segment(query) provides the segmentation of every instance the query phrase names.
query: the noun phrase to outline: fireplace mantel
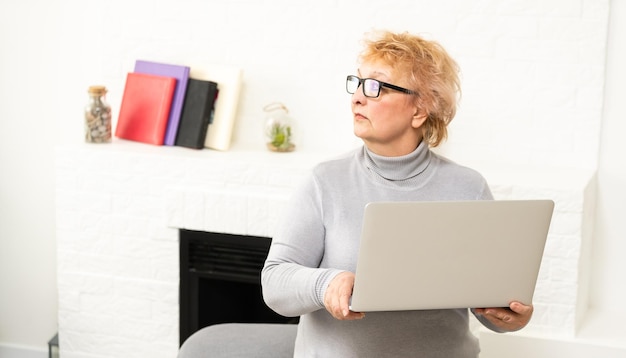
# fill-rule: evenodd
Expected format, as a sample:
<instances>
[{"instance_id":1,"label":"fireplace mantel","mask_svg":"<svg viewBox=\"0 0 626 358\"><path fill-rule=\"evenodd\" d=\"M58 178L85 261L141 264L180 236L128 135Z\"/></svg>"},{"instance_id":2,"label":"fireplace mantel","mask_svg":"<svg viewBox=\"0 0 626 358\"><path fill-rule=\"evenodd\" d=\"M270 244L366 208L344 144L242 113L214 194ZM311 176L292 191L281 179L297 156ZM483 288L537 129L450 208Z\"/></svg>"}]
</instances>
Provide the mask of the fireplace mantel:
<instances>
[{"instance_id":1,"label":"fireplace mantel","mask_svg":"<svg viewBox=\"0 0 626 358\"><path fill-rule=\"evenodd\" d=\"M59 313L59 335L61 354L64 358L93 357L175 357L178 349L178 290L179 276L178 228L256 236L271 237L294 187L314 165L338 153L276 153L265 150L231 150L227 152L155 146L115 139L111 144L70 144L57 147L57 222ZM587 305L587 276L594 201L594 173L581 170L572 171L482 166L478 168L486 177L497 199L549 198L555 200L556 206L535 296L535 316L527 329L563 336L573 336Z\"/></svg>"}]
</instances>

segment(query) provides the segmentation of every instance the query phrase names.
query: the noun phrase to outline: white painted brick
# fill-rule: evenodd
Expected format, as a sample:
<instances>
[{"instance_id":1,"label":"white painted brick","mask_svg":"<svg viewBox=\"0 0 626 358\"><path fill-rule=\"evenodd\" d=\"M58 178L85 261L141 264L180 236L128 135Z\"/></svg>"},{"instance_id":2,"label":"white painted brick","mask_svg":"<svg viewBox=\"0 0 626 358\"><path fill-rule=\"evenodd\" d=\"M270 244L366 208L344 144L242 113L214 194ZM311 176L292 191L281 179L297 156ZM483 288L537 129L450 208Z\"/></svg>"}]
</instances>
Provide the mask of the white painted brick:
<instances>
[{"instance_id":1,"label":"white painted brick","mask_svg":"<svg viewBox=\"0 0 626 358\"><path fill-rule=\"evenodd\" d=\"M59 230L72 231L80 229L80 220L81 222L80 212L73 210L65 210L60 208L56 213L56 225Z\"/></svg>"},{"instance_id":2,"label":"white painted brick","mask_svg":"<svg viewBox=\"0 0 626 358\"><path fill-rule=\"evenodd\" d=\"M65 288L60 282L58 285L59 291L63 286L63 294L59 295L58 300L58 316L66 317L69 313L78 311L80 306L80 292L73 291L69 288Z\"/></svg>"},{"instance_id":3,"label":"white painted brick","mask_svg":"<svg viewBox=\"0 0 626 358\"><path fill-rule=\"evenodd\" d=\"M569 337L573 337L575 333L576 329L575 325L576 321L575 313L576 311L574 306L559 305L551 304L548 309L549 313L549 327L551 327L553 332L558 332Z\"/></svg>"},{"instance_id":4,"label":"white painted brick","mask_svg":"<svg viewBox=\"0 0 626 358\"><path fill-rule=\"evenodd\" d=\"M101 315L104 317L128 318L143 319L149 319L151 316L151 305L149 300L135 298L122 295L115 295L112 293L104 295L102 294L93 294L83 293L80 298L81 304L81 311L87 313L93 313ZM106 329L104 324L97 329ZM111 334L114 332L102 332L98 331L97 333L106 333ZM96 322L93 322L95 327ZM80 329L84 330L85 328Z\"/></svg>"},{"instance_id":5,"label":"white painted brick","mask_svg":"<svg viewBox=\"0 0 626 358\"><path fill-rule=\"evenodd\" d=\"M541 326L547 326L549 323L549 314L547 305L540 302L533 302L533 308L534 308L532 317L530 322L532 327Z\"/></svg>"},{"instance_id":6,"label":"white painted brick","mask_svg":"<svg viewBox=\"0 0 626 358\"><path fill-rule=\"evenodd\" d=\"M248 218L247 201L246 195L237 190L225 189L218 192L205 192L205 198L204 223L203 225L204 231L214 232L229 233L245 235L247 230L247 222Z\"/></svg>"},{"instance_id":7,"label":"white painted brick","mask_svg":"<svg viewBox=\"0 0 626 358\"><path fill-rule=\"evenodd\" d=\"M510 200L512 197L512 193L513 189L512 186L508 185L490 185L490 188L494 197L494 199L499 200Z\"/></svg>"},{"instance_id":8,"label":"white painted brick","mask_svg":"<svg viewBox=\"0 0 626 358\"><path fill-rule=\"evenodd\" d=\"M516 39L516 41L512 41L509 39L499 39L496 44L495 53L496 58L503 60L507 60L538 61L543 54L539 50L540 45L535 39Z\"/></svg>"},{"instance_id":9,"label":"white painted brick","mask_svg":"<svg viewBox=\"0 0 626 358\"><path fill-rule=\"evenodd\" d=\"M551 275L551 261L550 263L551 258L544 256L542 259L540 269L539 271L536 285L538 290L542 288L541 287L549 282Z\"/></svg>"},{"instance_id":10,"label":"white painted brick","mask_svg":"<svg viewBox=\"0 0 626 358\"><path fill-rule=\"evenodd\" d=\"M178 336L174 337L175 338L170 338L166 341L162 342L148 342L142 343L137 351L136 356L138 358L145 357L142 355L145 351L146 356L161 358L159 357L167 358L176 357L178 354L178 344L171 344L178 341Z\"/></svg>"},{"instance_id":11,"label":"white painted brick","mask_svg":"<svg viewBox=\"0 0 626 358\"><path fill-rule=\"evenodd\" d=\"M495 33L501 36L509 38L529 38L533 39L544 35L539 26L540 20L534 17L524 16L519 16L519 13L512 16L501 16L497 22L496 27L487 32L493 34ZM484 22L484 16L477 16L476 22ZM476 31L468 31L472 33Z\"/></svg>"},{"instance_id":12,"label":"white painted brick","mask_svg":"<svg viewBox=\"0 0 626 358\"><path fill-rule=\"evenodd\" d=\"M108 323L110 319L101 314L94 314L91 312L86 312L82 311L80 312L73 312L65 314L63 316L59 323L63 326L72 327L72 329L67 332L80 332L86 336L96 334L111 336L110 332L112 324ZM90 344L81 340L76 340L68 344L75 345L72 350L85 350L89 348Z\"/></svg>"},{"instance_id":13,"label":"white painted brick","mask_svg":"<svg viewBox=\"0 0 626 358\"><path fill-rule=\"evenodd\" d=\"M538 28L543 40L556 41L567 44L571 47L571 42L580 42L582 38L589 35L584 32L584 29L581 25L580 18L572 17L564 17L560 18L551 17L540 20Z\"/></svg>"},{"instance_id":14,"label":"white painted brick","mask_svg":"<svg viewBox=\"0 0 626 358\"><path fill-rule=\"evenodd\" d=\"M172 332L176 331L179 327L177 325L161 324L148 321L136 320L132 318L125 318L116 322L116 336L139 342L148 342L151 340L154 342L166 342L169 338L173 336ZM141 329L137 329L137 327L141 327ZM124 347L127 349L130 347Z\"/></svg>"},{"instance_id":15,"label":"white painted brick","mask_svg":"<svg viewBox=\"0 0 626 358\"><path fill-rule=\"evenodd\" d=\"M225 181L224 178L225 174L223 169L219 169L220 165L216 163L196 160L190 160L185 167L181 169L184 174L184 184L188 185L197 186L203 183L209 186L214 183L221 183Z\"/></svg>"},{"instance_id":16,"label":"white painted brick","mask_svg":"<svg viewBox=\"0 0 626 358\"><path fill-rule=\"evenodd\" d=\"M112 276L94 275L79 273L68 273L64 275L65 284L68 285L78 292L86 294L90 294L95 296L100 295L110 295L113 288L114 279Z\"/></svg>"},{"instance_id":17,"label":"white painted brick","mask_svg":"<svg viewBox=\"0 0 626 358\"><path fill-rule=\"evenodd\" d=\"M578 285L574 282L563 282L559 280L556 280L551 283L551 296L549 301L544 301L549 303L552 305L560 305L572 307L575 307L577 302ZM572 315L576 314L572 311Z\"/></svg>"},{"instance_id":18,"label":"white painted brick","mask_svg":"<svg viewBox=\"0 0 626 358\"><path fill-rule=\"evenodd\" d=\"M162 259L160 260L153 260L153 265L152 277L156 280L164 282L173 282L178 283L179 277L179 252L178 247L176 250L172 250L171 255L167 261Z\"/></svg>"},{"instance_id":19,"label":"white painted brick","mask_svg":"<svg viewBox=\"0 0 626 358\"><path fill-rule=\"evenodd\" d=\"M153 260L150 258L140 258L134 257L130 258L121 256L116 261L119 266L119 270L124 273L122 275L130 278L147 279L152 279L154 274Z\"/></svg>"},{"instance_id":20,"label":"white painted brick","mask_svg":"<svg viewBox=\"0 0 626 358\"><path fill-rule=\"evenodd\" d=\"M183 193L183 216L185 224L185 227L198 228L202 228L203 226L205 214L205 200L210 200L210 198L206 198L202 193L192 191L188 191Z\"/></svg>"},{"instance_id":21,"label":"white painted brick","mask_svg":"<svg viewBox=\"0 0 626 358\"><path fill-rule=\"evenodd\" d=\"M124 268L120 266L125 263L120 262L119 257L92 254L86 253L79 253L77 258L79 261L80 272L95 275L120 275L124 273Z\"/></svg>"},{"instance_id":22,"label":"white painted brick","mask_svg":"<svg viewBox=\"0 0 626 358\"><path fill-rule=\"evenodd\" d=\"M550 227L550 232L556 235L567 236L576 236L580 237L581 233L582 225L582 215L579 213L561 212L557 215L553 215L552 221Z\"/></svg>"},{"instance_id":23,"label":"white painted brick","mask_svg":"<svg viewBox=\"0 0 626 358\"><path fill-rule=\"evenodd\" d=\"M269 237L273 237L275 233L275 229L279 225L282 214L286 208L289 197L289 190L269 190L262 194L252 195L248 196L248 202L249 218L247 225L247 232L251 235Z\"/></svg>"},{"instance_id":24,"label":"white painted brick","mask_svg":"<svg viewBox=\"0 0 626 358\"><path fill-rule=\"evenodd\" d=\"M552 258L551 263L551 278L552 280L569 284L576 284L579 280L579 267L580 261L578 257L571 257L569 258Z\"/></svg>"},{"instance_id":25,"label":"white painted brick","mask_svg":"<svg viewBox=\"0 0 626 358\"><path fill-rule=\"evenodd\" d=\"M302 181L309 170L297 169L292 168L280 167L276 166L271 168L271 169L267 174L267 184L280 188L290 189L295 187Z\"/></svg>"},{"instance_id":26,"label":"white painted brick","mask_svg":"<svg viewBox=\"0 0 626 358\"><path fill-rule=\"evenodd\" d=\"M77 332L72 330L67 329L59 332L59 341L64 343L59 345L60 353L63 354L63 357L74 355L76 357L82 357L81 353L81 347L86 346L93 346L93 342L90 341L88 335L81 332ZM60 315L59 319L59 323L61 327L75 327L75 325L67 322L71 315L65 314L67 315Z\"/></svg>"},{"instance_id":27,"label":"white painted brick","mask_svg":"<svg viewBox=\"0 0 626 358\"><path fill-rule=\"evenodd\" d=\"M533 298L535 303L540 303L552 305L558 304L563 305L575 306L577 299L577 284L572 282L561 282L561 281L552 279L551 281L539 283Z\"/></svg>"},{"instance_id":28,"label":"white painted brick","mask_svg":"<svg viewBox=\"0 0 626 358\"><path fill-rule=\"evenodd\" d=\"M577 103L577 89L574 87L568 87L566 86L556 87L552 85L535 89L535 96L534 105L540 108L573 108ZM552 134L559 133L557 132L553 132Z\"/></svg>"},{"instance_id":29,"label":"white painted brick","mask_svg":"<svg viewBox=\"0 0 626 358\"><path fill-rule=\"evenodd\" d=\"M583 210L584 198L581 193L569 193L565 191L557 191L552 194L553 199L555 202L555 210L563 213L567 212L574 213L582 212L580 211Z\"/></svg>"},{"instance_id":30,"label":"white painted brick","mask_svg":"<svg viewBox=\"0 0 626 358\"><path fill-rule=\"evenodd\" d=\"M565 17L580 17L582 11L582 7L583 1L579 0L574 1L566 0L554 0L550 1L546 1L538 2L538 7L540 12L545 16L549 16L554 18Z\"/></svg>"},{"instance_id":31,"label":"white painted brick","mask_svg":"<svg viewBox=\"0 0 626 358\"><path fill-rule=\"evenodd\" d=\"M594 86L592 87L588 87L578 88L577 91L576 107L593 111L597 110L603 106L604 100L604 88L600 86Z\"/></svg>"},{"instance_id":32,"label":"white painted brick","mask_svg":"<svg viewBox=\"0 0 626 358\"><path fill-rule=\"evenodd\" d=\"M135 195L129 195L115 194L113 197L113 211L117 213L124 213L129 216L136 217L147 217L147 218L161 215L163 205L161 197L150 195L143 196Z\"/></svg>"},{"instance_id":33,"label":"white painted brick","mask_svg":"<svg viewBox=\"0 0 626 358\"><path fill-rule=\"evenodd\" d=\"M170 227L178 227L182 229L184 220L184 189L176 187L168 189L165 194L165 207L163 208L164 212L163 215L166 220L166 225Z\"/></svg>"},{"instance_id":34,"label":"white painted brick","mask_svg":"<svg viewBox=\"0 0 626 358\"><path fill-rule=\"evenodd\" d=\"M64 246L62 249L57 249L58 271L62 273L74 273L82 271L80 260L80 253L77 251L73 251L69 246L66 250ZM59 275L58 279L59 285L65 282L63 275Z\"/></svg>"},{"instance_id":35,"label":"white painted brick","mask_svg":"<svg viewBox=\"0 0 626 358\"><path fill-rule=\"evenodd\" d=\"M153 291L156 297L155 302L167 304L168 303L173 305L170 307L176 307L179 301L178 296L178 277L177 275L176 280L168 282L158 282L154 283L153 287Z\"/></svg>"},{"instance_id":36,"label":"white painted brick","mask_svg":"<svg viewBox=\"0 0 626 358\"><path fill-rule=\"evenodd\" d=\"M59 356L62 356L61 355L65 358L103 358L108 357L105 355L96 355L81 353L83 352L77 353L73 352L60 348L60 352Z\"/></svg>"},{"instance_id":37,"label":"white painted brick","mask_svg":"<svg viewBox=\"0 0 626 358\"><path fill-rule=\"evenodd\" d=\"M606 19L608 13L609 7L609 1L602 1L586 0L583 1L582 14L582 18L585 20L594 20L598 21L599 20Z\"/></svg>"},{"instance_id":38,"label":"white painted brick","mask_svg":"<svg viewBox=\"0 0 626 358\"><path fill-rule=\"evenodd\" d=\"M555 257L577 259L579 258L582 245L581 238L576 236L567 236L552 234L548 236L544 250L544 257L555 258Z\"/></svg>"},{"instance_id":39,"label":"white painted brick","mask_svg":"<svg viewBox=\"0 0 626 358\"><path fill-rule=\"evenodd\" d=\"M150 301L156 300L158 298L155 294L155 291L153 287L153 282L149 280L135 279L116 277L114 280L114 285L112 294L119 296L123 296L132 297L143 300Z\"/></svg>"},{"instance_id":40,"label":"white painted brick","mask_svg":"<svg viewBox=\"0 0 626 358\"><path fill-rule=\"evenodd\" d=\"M73 243L74 250L78 252L96 255L115 255L118 250L118 242L115 237L107 233L99 232L89 232L83 231L74 233L75 239Z\"/></svg>"},{"instance_id":41,"label":"white painted brick","mask_svg":"<svg viewBox=\"0 0 626 358\"><path fill-rule=\"evenodd\" d=\"M166 300L160 300L152 302L153 316L153 320L156 322L161 322L169 324L173 324L175 322L178 326L179 318L179 301L177 296L173 301L168 299ZM178 282L171 284L176 292L178 292ZM171 292L167 292L167 297L172 297ZM171 287L166 288L171 290Z\"/></svg>"},{"instance_id":42,"label":"white painted brick","mask_svg":"<svg viewBox=\"0 0 626 358\"><path fill-rule=\"evenodd\" d=\"M81 219L79 228L81 232L92 233L100 233L109 234L113 232L111 230L112 226L112 218L108 215L104 215L99 212L95 212L85 211L80 214Z\"/></svg>"},{"instance_id":43,"label":"white painted brick","mask_svg":"<svg viewBox=\"0 0 626 358\"><path fill-rule=\"evenodd\" d=\"M124 213L113 213L110 218L110 232L117 236L142 237L149 237L148 233L150 232L151 224L150 218L126 216Z\"/></svg>"},{"instance_id":44,"label":"white painted brick","mask_svg":"<svg viewBox=\"0 0 626 358\"><path fill-rule=\"evenodd\" d=\"M154 222L159 219L159 225L153 225L150 233L150 237L155 240L158 240L174 242L176 243L178 239L178 229L172 227L162 226L162 223L165 222L165 214L152 218L151 221ZM165 213L165 210L162 211Z\"/></svg>"},{"instance_id":45,"label":"white painted brick","mask_svg":"<svg viewBox=\"0 0 626 358\"><path fill-rule=\"evenodd\" d=\"M63 177L57 178L57 180L64 184L65 188L58 187L56 191L56 205L58 209L70 211L82 204L81 195L76 192L76 187L75 180L76 176L68 173L67 175Z\"/></svg>"},{"instance_id":46,"label":"white painted brick","mask_svg":"<svg viewBox=\"0 0 626 358\"><path fill-rule=\"evenodd\" d=\"M177 240L150 240L145 243L143 249L144 256L150 258L154 260L156 266L168 266L173 263L178 263L178 258L179 244Z\"/></svg>"}]
</instances>

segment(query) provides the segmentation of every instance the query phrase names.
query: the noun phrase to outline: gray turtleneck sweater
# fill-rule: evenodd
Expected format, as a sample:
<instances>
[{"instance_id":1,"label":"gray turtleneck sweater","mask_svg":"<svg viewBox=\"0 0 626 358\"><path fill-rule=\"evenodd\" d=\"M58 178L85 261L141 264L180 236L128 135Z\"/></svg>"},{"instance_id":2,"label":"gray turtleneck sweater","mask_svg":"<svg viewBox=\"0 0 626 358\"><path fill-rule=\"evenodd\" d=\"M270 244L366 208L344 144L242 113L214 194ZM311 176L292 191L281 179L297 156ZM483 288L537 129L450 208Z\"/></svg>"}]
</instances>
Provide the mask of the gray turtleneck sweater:
<instances>
[{"instance_id":1,"label":"gray turtleneck sweater","mask_svg":"<svg viewBox=\"0 0 626 358\"><path fill-rule=\"evenodd\" d=\"M369 202L382 201L479 200L493 199L485 179L477 172L454 163L432 152L423 142L414 152L402 157L382 157L371 152L364 146L344 157L317 165L311 174L294 193L284 219L273 240L262 274L263 296L269 307L284 316L300 316L295 352L295 357L477 357L479 350L478 341L469 329L468 309L384 312L368 312L363 319L354 321L337 321L324 308L323 297L330 281L343 270L355 272L364 206Z\"/></svg>"}]
</instances>

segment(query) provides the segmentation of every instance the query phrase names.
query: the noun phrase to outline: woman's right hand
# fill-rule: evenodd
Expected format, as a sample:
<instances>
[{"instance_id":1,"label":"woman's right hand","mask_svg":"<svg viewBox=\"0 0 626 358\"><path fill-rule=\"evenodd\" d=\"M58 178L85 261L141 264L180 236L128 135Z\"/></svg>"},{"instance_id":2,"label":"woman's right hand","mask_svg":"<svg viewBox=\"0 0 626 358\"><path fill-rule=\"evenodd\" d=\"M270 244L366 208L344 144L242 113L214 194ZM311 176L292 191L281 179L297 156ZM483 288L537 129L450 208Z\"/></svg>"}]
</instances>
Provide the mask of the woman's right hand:
<instances>
[{"instance_id":1,"label":"woman's right hand","mask_svg":"<svg viewBox=\"0 0 626 358\"><path fill-rule=\"evenodd\" d=\"M327 311L335 318L341 320L353 320L362 319L366 313L350 311L349 306L355 279L354 273L346 271L337 275L329 284L324 295L324 304Z\"/></svg>"}]
</instances>

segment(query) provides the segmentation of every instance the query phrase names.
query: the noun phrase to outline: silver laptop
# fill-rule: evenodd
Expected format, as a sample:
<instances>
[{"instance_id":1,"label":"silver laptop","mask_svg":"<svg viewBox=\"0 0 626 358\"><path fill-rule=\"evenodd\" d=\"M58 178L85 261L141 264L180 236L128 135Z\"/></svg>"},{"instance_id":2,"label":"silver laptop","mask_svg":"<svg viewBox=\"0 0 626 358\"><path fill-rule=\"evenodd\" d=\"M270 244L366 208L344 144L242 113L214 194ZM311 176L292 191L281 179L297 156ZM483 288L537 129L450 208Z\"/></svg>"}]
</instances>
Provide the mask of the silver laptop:
<instances>
[{"instance_id":1,"label":"silver laptop","mask_svg":"<svg viewBox=\"0 0 626 358\"><path fill-rule=\"evenodd\" d=\"M365 208L360 248L350 309L357 312L487 307L508 307L510 302L514 300L530 305L533 296L554 206L553 200L487 200L477 201L391 202L376 202L367 204Z\"/></svg>"}]
</instances>

